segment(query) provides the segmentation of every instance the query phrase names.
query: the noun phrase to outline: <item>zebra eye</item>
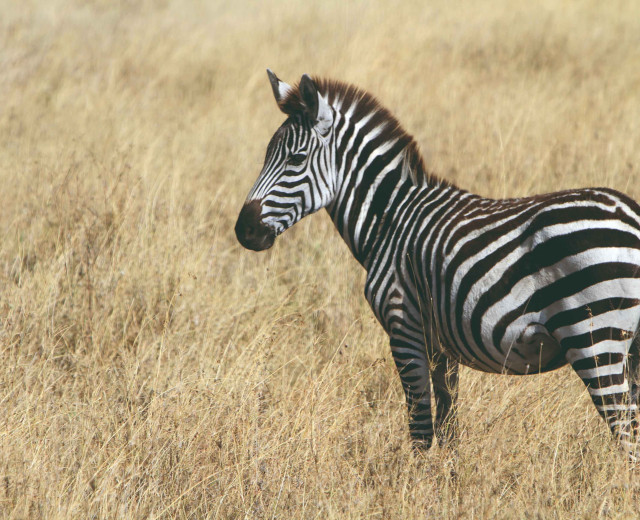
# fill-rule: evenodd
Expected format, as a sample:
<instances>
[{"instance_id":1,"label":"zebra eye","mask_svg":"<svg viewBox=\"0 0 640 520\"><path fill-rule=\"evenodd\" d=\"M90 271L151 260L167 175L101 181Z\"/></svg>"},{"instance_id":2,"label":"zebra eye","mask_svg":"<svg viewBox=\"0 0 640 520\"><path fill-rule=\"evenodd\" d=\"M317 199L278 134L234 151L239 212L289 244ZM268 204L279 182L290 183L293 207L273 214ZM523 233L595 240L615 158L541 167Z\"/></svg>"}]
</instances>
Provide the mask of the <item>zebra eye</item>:
<instances>
[{"instance_id":1,"label":"zebra eye","mask_svg":"<svg viewBox=\"0 0 640 520\"><path fill-rule=\"evenodd\" d=\"M289 164L296 166L302 164L306 158L306 154L300 153L296 153L298 154L293 154L289 156L288 161Z\"/></svg>"}]
</instances>

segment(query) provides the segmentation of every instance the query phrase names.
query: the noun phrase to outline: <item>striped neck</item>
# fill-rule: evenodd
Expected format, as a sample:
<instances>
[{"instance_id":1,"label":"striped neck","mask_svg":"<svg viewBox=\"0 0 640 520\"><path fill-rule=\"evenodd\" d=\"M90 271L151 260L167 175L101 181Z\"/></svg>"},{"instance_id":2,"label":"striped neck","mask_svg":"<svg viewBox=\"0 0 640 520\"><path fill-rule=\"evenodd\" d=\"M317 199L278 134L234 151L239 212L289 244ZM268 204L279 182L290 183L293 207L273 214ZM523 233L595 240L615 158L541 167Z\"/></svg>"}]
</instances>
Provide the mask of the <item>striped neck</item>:
<instances>
[{"instance_id":1,"label":"striped neck","mask_svg":"<svg viewBox=\"0 0 640 520\"><path fill-rule=\"evenodd\" d=\"M403 130L398 121L370 95L358 90L360 96L341 97L339 93L330 90L325 96L335 111L334 136L335 198L327 209L337 229L358 261L366 267L374 244L384 235L385 223L389 223L389 216L396 214L395 209L409 194L418 190L435 190L450 188L451 184L428 173L416 143L412 136Z\"/></svg>"},{"instance_id":2,"label":"striped neck","mask_svg":"<svg viewBox=\"0 0 640 520\"><path fill-rule=\"evenodd\" d=\"M368 259L375 243L380 236L386 216L393 214L392 207L396 205L410 193L418 188L406 174L407 166L406 152L401 143L390 141L383 143L369 154L359 158L355 155L350 162L349 152L343 159L338 171L338 184L334 201L327 209L338 231L356 258L363 266L368 267Z\"/></svg>"}]
</instances>

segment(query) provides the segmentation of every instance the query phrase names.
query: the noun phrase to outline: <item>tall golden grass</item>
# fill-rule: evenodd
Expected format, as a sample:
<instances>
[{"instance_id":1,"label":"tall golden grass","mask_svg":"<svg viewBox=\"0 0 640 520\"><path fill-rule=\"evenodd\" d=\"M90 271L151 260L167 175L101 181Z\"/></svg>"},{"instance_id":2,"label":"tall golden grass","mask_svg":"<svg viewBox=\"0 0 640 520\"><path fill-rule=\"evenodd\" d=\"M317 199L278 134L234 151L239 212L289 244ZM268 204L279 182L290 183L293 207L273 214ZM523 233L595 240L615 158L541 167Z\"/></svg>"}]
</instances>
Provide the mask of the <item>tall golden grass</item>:
<instances>
[{"instance_id":1,"label":"tall golden grass","mask_svg":"<svg viewBox=\"0 0 640 520\"><path fill-rule=\"evenodd\" d=\"M363 274L323 214L305 219L263 255L246 252L235 241L233 226L245 196L259 172L267 140L283 119L273 100L264 68L293 83L304 72L350 81L375 93L419 140L430 169L462 186L489 196L514 196L588 185L610 185L640 199L640 8L637 2L558 1L321 2L92 1L1 2L0 14L0 518L635 518L640 512L640 476L628 467L577 378L569 369L527 378L495 376L462 370L459 409L462 441L457 449L434 448L420 457L412 453L407 431L404 399L384 335L362 297Z\"/></svg>"}]
</instances>

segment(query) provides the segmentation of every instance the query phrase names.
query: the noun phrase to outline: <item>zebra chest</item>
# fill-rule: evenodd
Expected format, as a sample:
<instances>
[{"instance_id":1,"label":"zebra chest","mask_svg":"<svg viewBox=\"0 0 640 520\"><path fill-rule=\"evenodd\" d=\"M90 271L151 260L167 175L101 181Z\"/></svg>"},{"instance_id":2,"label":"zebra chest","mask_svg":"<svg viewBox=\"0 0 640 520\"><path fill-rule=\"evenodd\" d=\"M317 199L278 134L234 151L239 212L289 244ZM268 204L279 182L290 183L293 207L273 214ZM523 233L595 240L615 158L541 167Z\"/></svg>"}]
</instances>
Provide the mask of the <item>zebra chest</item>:
<instances>
[{"instance_id":1,"label":"zebra chest","mask_svg":"<svg viewBox=\"0 0 640 520\"><path fill-rule=\"evenodd\" d=\"M368 275L365 284L365 296L375 316L387 333L391 332L391 323L394 319L394 315L402 320L404 315L403 308L403 304L404 300L403 293L397 283L397 278L394 270L379 270L377 271L368 271Z\"/></svg>"}]
</instances>

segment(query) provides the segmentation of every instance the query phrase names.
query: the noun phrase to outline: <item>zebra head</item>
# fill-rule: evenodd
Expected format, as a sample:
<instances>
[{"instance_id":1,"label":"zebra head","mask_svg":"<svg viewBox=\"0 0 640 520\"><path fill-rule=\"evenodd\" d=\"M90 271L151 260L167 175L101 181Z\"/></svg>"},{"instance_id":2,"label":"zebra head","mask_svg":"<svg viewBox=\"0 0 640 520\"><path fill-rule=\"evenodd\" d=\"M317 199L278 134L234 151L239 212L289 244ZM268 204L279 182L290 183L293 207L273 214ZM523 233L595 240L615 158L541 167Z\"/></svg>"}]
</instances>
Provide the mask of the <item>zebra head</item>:
<instances>
[{"instance_id":1,"label":"zebra head","mask_svg":"<svg viewBox=\"0 0 640 520\"><path fill-rule=\"evenodd\" d=\"M278 79L274 73L267 69L274 96L280 108L288 117L273 136L268 146L262 171L246 199L235 227L237 239L245 248L257 251L268 249L273 245L275 238L304 217L330 204L334 196L335 188L330 169L330 163L334 110L321 95L315 82L306 74L302 76L299 86L295 88Z\"/></svg>"}]
</instances>

